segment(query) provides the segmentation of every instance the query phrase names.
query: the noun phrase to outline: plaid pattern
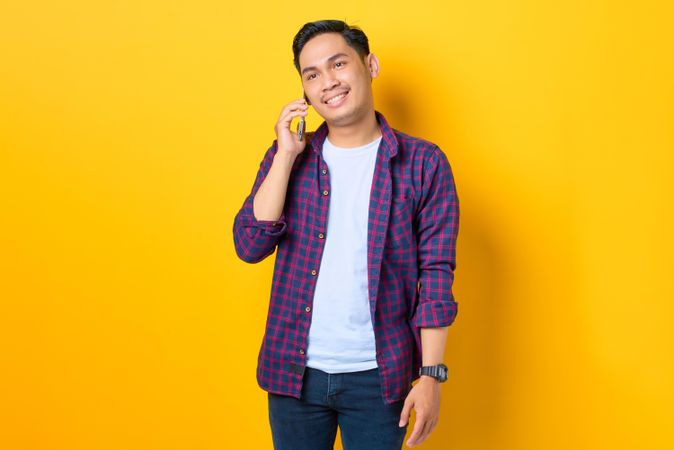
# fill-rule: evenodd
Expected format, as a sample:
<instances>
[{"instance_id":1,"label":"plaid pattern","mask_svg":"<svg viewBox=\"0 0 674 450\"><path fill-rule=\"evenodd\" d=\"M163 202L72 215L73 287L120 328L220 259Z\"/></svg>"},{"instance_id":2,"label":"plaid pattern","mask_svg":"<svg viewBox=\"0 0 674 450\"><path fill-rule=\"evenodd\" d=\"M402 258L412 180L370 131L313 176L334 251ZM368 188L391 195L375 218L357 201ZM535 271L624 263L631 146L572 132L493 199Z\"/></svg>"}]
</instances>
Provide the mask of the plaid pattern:
<instances>
[{"instance_id":1,"label":"plaid pattern","mask_svg":"<svg viewBox=\"0 0 674 450\"><path fill-rule=\"evenodd\" d=\"M405 398L418 374L422 362L420 328L450 326L457 316L457 304L452 293L455 265L455 248L458 231L459 205L453 174L446 156L435 144L403 133L390 127L381 112L375 111L382 133L371 190L368 223L368 286L371 316L375 335L377 361L382 378L382 393L386 404ZM264 391L300 397L304 370L313 296L325 241L330 189L329 169L322 156L322 145L329 130L324 121L315 132L307 134L307 147L295 160L289 180L283 212L279 220L257 220L253 213L253 198L271 166L277 149L277 141L266 151L250 193L234 219L233 233L236 253L244 262L257 263L277 251L266 327L258 357L257 382Z\"/></svg>"}]
</instances>

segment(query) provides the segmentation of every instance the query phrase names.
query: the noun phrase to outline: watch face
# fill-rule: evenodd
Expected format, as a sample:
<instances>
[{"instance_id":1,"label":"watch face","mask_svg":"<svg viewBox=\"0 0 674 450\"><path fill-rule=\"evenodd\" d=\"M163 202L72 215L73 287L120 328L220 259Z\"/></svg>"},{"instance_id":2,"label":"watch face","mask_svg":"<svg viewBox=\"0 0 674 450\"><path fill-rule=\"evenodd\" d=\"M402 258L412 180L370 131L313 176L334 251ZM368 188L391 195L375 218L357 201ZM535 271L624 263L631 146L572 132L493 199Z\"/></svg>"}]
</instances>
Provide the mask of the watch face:
<instances>
[{"instance_id":1,"label":"watch face","mask_svg":"<svg viewBox=\"0 0 674 450\"><path fill-rule=\"evenodd\" d=\"M443 364L440 364L439 367L439 379L440 381L444 381L447 380L447 376L448 370L447 366Z\"/></svg>"}]
</instances>

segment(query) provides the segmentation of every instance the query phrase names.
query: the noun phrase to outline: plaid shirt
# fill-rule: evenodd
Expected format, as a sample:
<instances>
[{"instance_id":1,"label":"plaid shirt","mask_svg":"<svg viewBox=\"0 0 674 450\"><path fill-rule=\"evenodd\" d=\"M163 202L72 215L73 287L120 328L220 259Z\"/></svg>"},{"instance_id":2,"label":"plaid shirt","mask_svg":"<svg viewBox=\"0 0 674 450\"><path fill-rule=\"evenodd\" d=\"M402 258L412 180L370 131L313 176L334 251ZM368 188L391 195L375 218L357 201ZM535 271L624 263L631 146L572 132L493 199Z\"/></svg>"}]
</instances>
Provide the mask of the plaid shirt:
<instances>
[{"instance_id":1,"label":"plaid shirt","mask_svg":"<svg viewBox=\"0 0 674 450\"><path fill-rule=\"evenodd\" d=\"M422 364L420 328L450 326L458 313L452 290L455 266L455 246L458 232L459 204L452 172L445 154L431 142L410 136L390 127L381 112L375 111L382 135L373 177L368 216L367 255L369 303L376 344L376 358L382 379L382 395L388 404L406 398ZM257 380L262 390L300 398L312 312L312 302L326 236L330 188L329 168L322 156L322 146L329 130L324 121L315 132L307 134L307 145L294 162L288 184L283 212L278 220L257 220L253 213L253 198L269 170L277 150L277 141L266 151L250 193L234 219L233 234L236 253L243 261L256 264L277 251L266 327L258 357Z\"/></svg>"}]
</instances>

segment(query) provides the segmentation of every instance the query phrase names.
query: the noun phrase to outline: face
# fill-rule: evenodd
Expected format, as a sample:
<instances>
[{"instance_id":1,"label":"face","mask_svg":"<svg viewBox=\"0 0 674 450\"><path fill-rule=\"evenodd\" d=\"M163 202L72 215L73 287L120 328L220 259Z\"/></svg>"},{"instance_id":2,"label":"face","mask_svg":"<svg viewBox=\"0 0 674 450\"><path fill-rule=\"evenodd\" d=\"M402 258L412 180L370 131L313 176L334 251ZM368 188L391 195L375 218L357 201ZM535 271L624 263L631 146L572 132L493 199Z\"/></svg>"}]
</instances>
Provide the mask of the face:
<instances>
[{"instance_id":1,"label":"face","mask_svg":"<svg viewBox=\"0 0 674 450\"><path fill-rule=\"evenodd\" d=\"M344 126L356 124L374 110L371 80L378 75L379 68L377 57L373 53L362 59L355 50L347 44L343 37L337 33L323 33L312 38L304 46L299 56L300 69L304 91L315 110L331 126Z\"/></svg>"}]
</instances>

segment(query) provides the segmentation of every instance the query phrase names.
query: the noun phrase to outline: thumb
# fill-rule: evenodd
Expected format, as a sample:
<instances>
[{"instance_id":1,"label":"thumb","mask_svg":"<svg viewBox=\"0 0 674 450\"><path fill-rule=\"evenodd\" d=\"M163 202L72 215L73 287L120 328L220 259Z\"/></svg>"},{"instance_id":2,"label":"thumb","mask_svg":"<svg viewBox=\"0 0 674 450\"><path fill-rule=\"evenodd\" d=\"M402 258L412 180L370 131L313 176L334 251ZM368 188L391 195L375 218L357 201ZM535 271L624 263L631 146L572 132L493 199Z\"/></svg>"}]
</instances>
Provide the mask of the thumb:
<instances>
[{"instance_id":1,"label":"thumb","mask_svg":"<svg viewBox=\"0 0 674 450\"><path fill-rule=\"evenodd\" d=\"M410 401L405 401L403 409L401 415L399 423L399 427L402 427L406 425L408 421L410 413L413 403Z\"/></svg>"}]
</instances>

